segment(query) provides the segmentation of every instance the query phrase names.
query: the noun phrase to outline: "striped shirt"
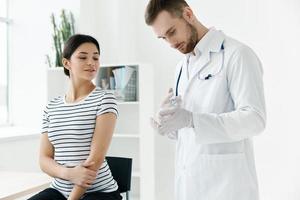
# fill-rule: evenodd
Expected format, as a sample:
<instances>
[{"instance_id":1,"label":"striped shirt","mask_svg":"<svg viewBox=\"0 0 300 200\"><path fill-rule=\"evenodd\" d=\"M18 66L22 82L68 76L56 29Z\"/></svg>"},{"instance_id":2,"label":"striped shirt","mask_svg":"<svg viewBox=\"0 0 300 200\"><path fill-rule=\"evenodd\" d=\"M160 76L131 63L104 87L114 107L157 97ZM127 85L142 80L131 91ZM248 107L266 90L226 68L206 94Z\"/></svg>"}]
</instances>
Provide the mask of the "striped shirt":
<instances>
[{"instance_id":1,"label":"striped shirt","mask_svg":"<svg viewBox=\"0 0 300 200\"><path fill-rule=\"evenodd\" d=\"M105 113L114 113L118 115L116 100L113 94L104 91L100 88L96 87L89 95L79 102L73 103L66 103L64 97L59 97L55 98L49 102L44 112L43 116L42 133L48 133L49 140L54 148L54 159L57 163L66 167L74 167L83 162L87 159L90 153L91 142L94 132L96 120L96 117ZM118 189L117 183L113 178L106 160L103 163L98 172L97 177L91 187L87 189L86 193L95 191L108 192L112 192ZM54 178L50 186L51 187L58 190L67 198L74 186L70 181L58 178Z\"/></svg>"}]
</instances>

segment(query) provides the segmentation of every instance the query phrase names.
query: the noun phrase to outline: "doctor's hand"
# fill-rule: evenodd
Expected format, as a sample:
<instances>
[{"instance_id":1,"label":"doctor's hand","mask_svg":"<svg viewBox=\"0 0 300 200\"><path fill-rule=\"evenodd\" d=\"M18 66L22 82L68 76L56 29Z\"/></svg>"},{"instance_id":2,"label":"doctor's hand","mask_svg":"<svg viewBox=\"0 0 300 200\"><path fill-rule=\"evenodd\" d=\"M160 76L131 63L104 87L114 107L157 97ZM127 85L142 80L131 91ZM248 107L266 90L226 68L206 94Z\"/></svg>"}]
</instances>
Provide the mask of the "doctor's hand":
<instances>
[{"instance_id":1,"label":"doctor's hand","mask_svg":"<svg viewBox=\"0 0 300 200\"><path fill-rule=\"evenodd\" d=\"M160 119L160 125L158 128L158 132L164 135L164 134L173 132L186 127L193 127L193 123L192 112L186 110L179 104L180 105L169 108L161 109L159 113Z\"/></svg>"},{"instance_id":2,"label":"doctor's hand","mask_svg":"<svg viewBox=\"0 0 300 200\"><path fill-rule=\"evenodd\" d=\"M165 116L164 117L159 114L161 111L162 110L172 108L181 104L181 102L180 98L176 97L174 97L173 89L171 88L170 88L167 95L164 99L162 103L161 104L160 108L155 117L156 118L151 118L150 121L152 127L155 131L161 135L172 134L170 135L175 135L177 133L164 133L160 132L160 129L159 129L161 122ZM171 138L175 138L176 137L172 136Z\"/></svg>"},{"instance_id":3,"label":"doctor's hand","mask_svg":"<svg viewBox=\"0 0 300 200\"><path fill-rule=\"evenodd\" d=\"M173 104L171 103L174 103L174 93L172 88L169 88L168 93L162 102L160 106L160 110L161 109L172 106Z\"/></svg>"}]
</instances>

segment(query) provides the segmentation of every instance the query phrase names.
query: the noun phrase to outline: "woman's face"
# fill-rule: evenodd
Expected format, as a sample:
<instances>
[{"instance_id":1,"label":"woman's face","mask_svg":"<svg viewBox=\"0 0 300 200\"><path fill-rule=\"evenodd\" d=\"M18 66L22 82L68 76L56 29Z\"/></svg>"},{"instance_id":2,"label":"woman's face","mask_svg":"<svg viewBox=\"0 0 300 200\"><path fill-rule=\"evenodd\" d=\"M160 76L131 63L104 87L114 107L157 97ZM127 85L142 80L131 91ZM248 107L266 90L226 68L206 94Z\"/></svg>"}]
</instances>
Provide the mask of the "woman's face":
<instances>
[{"instance_id":1,"label":"woman's face","mask_svg":"<svg viewBox=\"0 0 300 200\"><path fill-rule=\"evenodd\" d=\"M99 52L95 44L91 43L83 43L78 47L72 55L70 59L65 66L68 70L69 68L70 76L71 78L87 80L90 81L95 78L96 75L99 68L100 63L99 62L99 56L100 58Z\"/></svg>"}]
</instances>

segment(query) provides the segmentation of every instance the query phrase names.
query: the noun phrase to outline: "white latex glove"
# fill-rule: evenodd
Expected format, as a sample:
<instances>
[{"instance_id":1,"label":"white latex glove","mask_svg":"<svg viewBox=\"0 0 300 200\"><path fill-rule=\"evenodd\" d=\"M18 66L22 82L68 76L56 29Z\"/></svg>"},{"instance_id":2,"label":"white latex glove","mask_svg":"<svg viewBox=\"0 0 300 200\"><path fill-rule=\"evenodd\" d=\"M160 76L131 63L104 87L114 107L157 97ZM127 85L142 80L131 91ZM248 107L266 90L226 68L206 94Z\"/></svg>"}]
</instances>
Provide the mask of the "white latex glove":
<instances>
[{"instance_id":1,"label":"white latex glove","mask_svg":"<svg viewBox=\"0 0 300 200\"><path fill-rule=\"evenodd\" d=\"M168 117L168 115L161 116L159 113L163 110L168 109L175 108L175 107L180 105L181 103L181 99L177 97L174 97L173 89L171 88L170 88L167 95L163 101L161 105L159 110L156 115L156 119L152 118L150 120L151 125L154 130L161 135L165 135L167 134L170 138L175 139L177 136L176 132L172 132L168 133L164 132L165 133L160 132L160 127L161 121L166 120L164 119Z\"/></svg>"},{"instance_id":2,"label":"white latex glove","mask_svg":"<svg viewBox=\"0 0 300 200\"><path fill-rule=\"evenodd\" d=\"M160 110L159 115L161 120L160 121L160 125L158 128L158 132L163 135L169 133L176 131L182 128L189 127L193 127L193 123L192 112L186 110L182 108L181 103L181 98L177 99L178 105L170 108L165 108Z\"/></svg>"},{"instance_id":3,"label":"white latex glove","mask_svg":"<svg viewBox=\"0 0 300 200\"><path fill-rule=\"evenodd\" d=\"M171 115L173 113L162 115L161 116L161 111L166 110L177 108L181 107L182 101L180 96L174 96L172 88L169 91L169 93L162 103L160 108L156 115L158 120L158 124L159 124Z\"/></svg>"}]
</instances>

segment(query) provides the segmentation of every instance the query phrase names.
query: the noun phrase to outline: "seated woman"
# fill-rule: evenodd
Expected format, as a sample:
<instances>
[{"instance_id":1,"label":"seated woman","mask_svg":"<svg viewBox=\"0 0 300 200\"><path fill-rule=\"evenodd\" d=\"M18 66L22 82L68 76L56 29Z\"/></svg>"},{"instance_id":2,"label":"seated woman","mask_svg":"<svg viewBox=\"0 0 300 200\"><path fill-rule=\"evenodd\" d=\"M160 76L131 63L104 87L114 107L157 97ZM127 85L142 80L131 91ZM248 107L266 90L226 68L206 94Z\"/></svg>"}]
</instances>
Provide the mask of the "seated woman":
<instances>
[{"instance_id":1,"label":"seated woman","mask_svg":"<svg viewBox=\"0 0 300 200\"><path fill-rule=\"evenodd\" d=\"M78 34L73 36L66 42L63 53L63 58L64 72L69 78L69 88L65 96L61 96L51 100L44 110L42 134L40 148L40 166L43 171L54 178L50 187L30 198L30 200L76 200L80 199L89 200L97 199L106 200L118 200L122 198L118 190L118 186L112 175L108 165L105 159L106 154L111 141L118 113L115 97L110 93L104 91L100 88L96 87L92 82L96 75L99 68L99 62L100 50L98 42L92 36Z\"/></svg>"}]
</instances>

